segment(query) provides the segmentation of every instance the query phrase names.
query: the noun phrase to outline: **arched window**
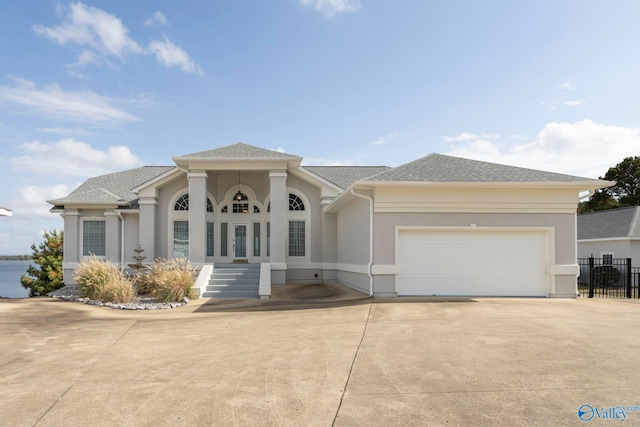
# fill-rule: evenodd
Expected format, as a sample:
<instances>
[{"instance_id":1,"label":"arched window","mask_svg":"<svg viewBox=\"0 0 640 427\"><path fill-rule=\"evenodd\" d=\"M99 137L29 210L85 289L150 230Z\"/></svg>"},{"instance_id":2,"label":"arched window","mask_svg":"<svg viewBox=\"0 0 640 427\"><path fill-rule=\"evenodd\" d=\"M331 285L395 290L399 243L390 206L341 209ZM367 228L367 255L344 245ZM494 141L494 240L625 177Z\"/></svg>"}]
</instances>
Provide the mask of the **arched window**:
<instances>
[{"instance_id":1,"label":"arched window","mask_svg":"<svg viewBox=\"0 0 640 427\"><path fill-rule=\"evenodd\" d=\"M189 209L189 195L188 193L179 197L176 201L174 206L174 210L179 211L188 211Z\"/></svg>"},{"instance_id":2,"label":"arched window","mask_svg":"<svg viewBox=\"0 0 640 427\"><path fill-rule=\"evenodd\" d=\"M299 196L295 195L296 194L289 193L289 211L305 211L305 207L303 202Z\"/></svg>"},{"instance_id":3,"label":"arched window","mask_svg":"<svg viewBox=\"0 0 640 427\"><path fill-rule=\"evenodd\" d=\"M189 195L188 193L179 197L176 201L174 205L174 211L189 211ZM213 204L209 198L207 198L206 207L206 212L213 213L214 211Z\"/></svg>"}]
</instances>

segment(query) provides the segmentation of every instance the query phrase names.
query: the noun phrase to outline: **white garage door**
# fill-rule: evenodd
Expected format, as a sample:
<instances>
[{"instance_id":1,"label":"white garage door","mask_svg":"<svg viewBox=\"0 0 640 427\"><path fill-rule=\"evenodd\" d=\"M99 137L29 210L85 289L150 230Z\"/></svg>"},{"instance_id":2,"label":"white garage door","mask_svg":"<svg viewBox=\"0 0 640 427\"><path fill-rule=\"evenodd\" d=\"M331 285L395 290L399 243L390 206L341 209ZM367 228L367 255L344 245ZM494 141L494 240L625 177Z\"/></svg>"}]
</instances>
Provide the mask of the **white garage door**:
<instances>
[{"instance_id":1,"label":"white garage door","mask_svg":"<svg viewBox=\"0 0 640 427\"><path fill-rule=\"evenodd\" d=\"M398 295L501 296L547 296L546 262L547 258L548 233L544 231L518 230L477 229L469 230L449 229L425 230L408 229L399 231L396 263L398 270L396 285Z\"/></svg>"}]
</instances>

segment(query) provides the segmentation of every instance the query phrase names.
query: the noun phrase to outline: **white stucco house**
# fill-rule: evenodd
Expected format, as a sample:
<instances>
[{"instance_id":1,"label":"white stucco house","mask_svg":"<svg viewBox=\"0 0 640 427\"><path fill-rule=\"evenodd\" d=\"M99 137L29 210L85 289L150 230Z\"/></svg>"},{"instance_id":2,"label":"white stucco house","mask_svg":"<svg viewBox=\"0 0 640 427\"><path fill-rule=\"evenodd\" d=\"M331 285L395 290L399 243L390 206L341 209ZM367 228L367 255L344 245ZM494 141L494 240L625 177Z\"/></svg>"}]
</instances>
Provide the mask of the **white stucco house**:
<instances>
[{"instance_id":1,"label":"white stucco house","mask_svg":"<svg viewBox=\"0 0 640 427\"><path fill-rule=\"evenodd\" d=\"M577 220L578 258L585 258L591 257L604 259L609 258L631 258L633 267L640 267L640 206L622 208L579 214Z\"/></svg>"},{"instance_id":2,"label":"white stucco house","mask_svg":"<svg viewBox=\"0 0 640 427\"><path fill-rule=\"evenodd\" d=\"M255 267L256 295L269 296L271 287L293 282L334 281L373 296L435 295L573 297L576 293L576 210L580 193L607 186L609 182L433 154L394 168L379 166L301 166L303 158L239 143L202 152L174 157L172 166L150 166L92 178L65 197L49 201L64 218L64 261L65 283L73 284L73 270L84 256L94 254L124 265L131 262L137 244L142 245L148 260L185 256L201 270L197 286L203 296L213 296L216 272L240 263Z\"/></svg>"}]
</instances>

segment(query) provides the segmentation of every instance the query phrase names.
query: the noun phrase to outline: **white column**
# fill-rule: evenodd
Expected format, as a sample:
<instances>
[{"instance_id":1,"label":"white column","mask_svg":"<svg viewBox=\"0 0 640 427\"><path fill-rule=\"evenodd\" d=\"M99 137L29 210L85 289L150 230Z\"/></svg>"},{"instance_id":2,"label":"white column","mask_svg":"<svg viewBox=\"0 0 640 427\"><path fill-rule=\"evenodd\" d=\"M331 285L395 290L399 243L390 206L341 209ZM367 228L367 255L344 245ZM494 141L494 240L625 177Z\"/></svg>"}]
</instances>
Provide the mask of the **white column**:
<instances>
[{"instance_id":1,"label":"white column","mask_svg":"<svg viewBox=\"0 0 640 427\"><path fill-rule=\"evenodd\" d=\"M64 228L63 251L63 279L66 284L75 284L74 275L74 268L80 260L80 254L79 250L80 246L80 236L79 219L80 213L74 209L73 210L65 209L64 214Z\"/></svg>"},{"instance_id":2,"label":"white column","mask_svg":"<svg viewBox=\"0 0 640 427\"><path fill-rule=\"evenodd\" d=\"M195 264L204 264L206 253L206 221L207 181L207 173L204 171L191 171L188 173L189 185L189 260Z\"/></svg>"},{"instance_id":3,"label":"white column","mask_svg":"<svg viewBox=\"0 0 640 427\"><path fill-rule=\"evenodd\" d=\"M119 254L120 250L120 246L119 242L120 236L119 219L116 212L111 211L105 211L105 259L115 263L119 263L121 259Z\"/></svg>"},{"instance_id":4,"label":"white column","mask_svg":"<svg viewBox=\"0 0 640 427\"><path fill-rule=\"evenodd\" d=\"M139 242L146 257L145 262L151 263L156 259L155 240L155 236L156 232L155 228L156 218L156 214L158 202L156 197L141 197L139 200Z\"/></svg>"},{"instance_id":5,"label":"white column","mask_svg":"<svg viewBox=\"0 0 640 427\"><path fill-rule=\"evenodd\" d=\"M277 285L283 285L286 281L286 244L288 231L286 217L288 209L288 196L286 188L287 171L271 171L269 175L270 183L270 256L272 284Z\"/></svg>"},{"instance_id":6,"label":"white column","mask_svg":"<svg viewBox=\"0 0 640 427\"><path fill-rule=\"evenodd\" d=\"M64 222L63 261L66 263L75 263L80 261L80 256L79 249L80 245L79 228L79 212L76 210L69 210L65 209L64 214Z\"/></svg>"}]
</instances>

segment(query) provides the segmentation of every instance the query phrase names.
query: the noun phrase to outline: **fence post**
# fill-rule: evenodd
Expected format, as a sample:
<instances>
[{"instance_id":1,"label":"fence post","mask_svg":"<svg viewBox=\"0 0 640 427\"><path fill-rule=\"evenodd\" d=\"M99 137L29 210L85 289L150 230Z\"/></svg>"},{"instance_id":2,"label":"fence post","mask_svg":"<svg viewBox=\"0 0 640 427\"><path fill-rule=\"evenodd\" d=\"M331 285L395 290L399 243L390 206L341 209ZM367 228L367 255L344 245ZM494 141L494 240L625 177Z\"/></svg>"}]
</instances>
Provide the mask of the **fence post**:
<instances>
[{"instance_id":1,"label":"fence post","mask_svg":"<svg viewBox=\"0 0 640 427\"><path fill-rule=\"evenodd\" d=\"M593 256L589 256L589 293L588 297L593 299L594 295L594 260Z\"/></svg>"},{"instance_id":2,"label":"fence post","mask_svg":"<svg viewBox=\"0 0 640 427\"><path fill-rule=\"evenodd\" d=\"M632 259L627 257L626 261L627 267L626 266L627 271L626 284L626 297L628 298L632 298L632 275L631 271L632 265Z\"/></svg>"}]
</instances>

